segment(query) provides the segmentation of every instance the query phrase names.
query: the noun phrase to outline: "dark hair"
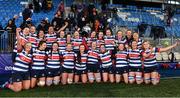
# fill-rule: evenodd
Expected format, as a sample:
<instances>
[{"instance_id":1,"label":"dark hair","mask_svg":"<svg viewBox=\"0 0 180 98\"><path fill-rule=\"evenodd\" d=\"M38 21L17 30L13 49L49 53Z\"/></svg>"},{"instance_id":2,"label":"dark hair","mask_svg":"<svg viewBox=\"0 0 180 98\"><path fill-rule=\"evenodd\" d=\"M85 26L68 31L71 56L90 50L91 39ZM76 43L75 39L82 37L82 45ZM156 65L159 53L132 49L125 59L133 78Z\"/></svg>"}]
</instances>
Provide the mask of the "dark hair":
<instances>
[{"instance_id":1,"label":"dark hair","mask_svg":"<svg viewBox=\"0 0 180 98\"><path fill-rule=\"evenodd\" d=\"M71 34L69 33L65 35L66 41L67 44L67 36L70 35L71 37Z\"/></svg>"},{"instance_id":2,"label":"dark hair","mask_svg":"<svg viewBox=\"0 0 180 98\"><path fill-rule=\"evenodd\" d=\"M117 37L118 32L122 32L123 34L123 31L119 30L116 32L115 39L119 39ZM122 34L122 36L123 36L123 35Z\"/></svg>"},{"instance_id":3,"label":"dark hair","mask_svg":"<svg viewBox=\"0 0 180 98\"><path fill-rule=\"evenodd\" d=\"M123 51L124 50L126 50L125 44L122 43L118 43L118 49L116 50L121 51L119 49L119 45L122 44L124 47Z\"/></svg>"},{"instance_id":4,"label":"dark hair","mask_svg":"<svg viewBox=\"0 0 180 98\"><path fill-rule=\"evenodd\" d=\"M111 28L106 28L105 30L105 34L106 36L106 31L109 30L110 30L112 36L113 34L113 32Z\"/></svg>"},{"instance_id":5,"label":"dark hair","mask_svg":"<svg viewBox=\"0 0 180 98\"><path fill-rule=\"evenodd\" d=\"M42 44L46 43L46 41L40 41L38 45L38 50Z\"/></svg>"},{"instance_id":6,"label":"dark hair","mask_svg":"<svg viewBox=\"0 0 180 98\"><path fill-rule=\"evenodd\" d=\"M37 34L37 38L39 38L39 34L41 30L42 31L45 33L45 31L41 29L40 29ZM44 35L44 37L45 37L45 36Z\"/></svg>"},{"instance_id":7,"label":"dark hair","mask_svg":"<svg viewBox=\"0 0 180 98\"><path fill-rule=\"evenodd\" d=\"M100 31L97 36L97 39L99 39L99 34L100 32L103 33L103 37L104 35L104 33ZM102 40L104 40L104 36L103 38L102 36Z\"/></svg>"},{"instance_id":8,"label":"dark hair","mask_svg":"<svg viewBox=\"0 0 180 98\"><path fill-rule=\"evenodd\" d=\"M81 63L81 55L80 50L77 54L77 62L80 63ZM81 45L82 47L82 45L86 48L84 44L80 44L79 47L79 49ZM86 49L83 51L86 52Z\"/></svg>"},{"instance_id":9,"label":"dark hair","mask_svg":"<svg viewBox=\"0 0 180 98\"><path fill-rule=\"evenodd\" d=\"M131 42L130 48L131 47L132 50L132 43L135 42L137 43L137 41L133 40Z\"/></svg>"},{"instance_id":10,"label":"dark hair","mask_svg":"<svg viewBox=\"0 0 180 98\"><path fill-rule=\"evenodd\" d=\"M100 47L101 48L103 45L105 48L105 44L101 44ZM100 49L100 50L101 50L102 49ZM107 50L106 49L106 51L107 51Z\"/></svg>"},{"instance_id":11,"label":"dark hair","mask_svg":"<svg viewBox=\"0 0 180 98\"><path fill-rule=\"evenodd\" d=\"M50 53L52 58L52 52L53 54L52 50L53 52L53 44L57 44L58 45L58 49L57 50L59 55L59 46L58 42L54 42L53 41L52 46Z\"/></svg>"}]
</instances>

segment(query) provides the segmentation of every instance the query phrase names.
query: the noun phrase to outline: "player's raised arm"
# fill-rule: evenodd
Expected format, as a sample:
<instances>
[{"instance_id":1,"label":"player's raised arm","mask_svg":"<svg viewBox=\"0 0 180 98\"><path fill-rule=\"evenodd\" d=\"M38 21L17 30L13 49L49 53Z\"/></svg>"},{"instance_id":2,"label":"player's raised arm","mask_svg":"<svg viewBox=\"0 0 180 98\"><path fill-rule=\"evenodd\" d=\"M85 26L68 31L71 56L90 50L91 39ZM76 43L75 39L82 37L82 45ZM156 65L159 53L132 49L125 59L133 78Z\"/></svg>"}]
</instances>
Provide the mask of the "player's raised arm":
<instances>
[{"instance_id":1,"label":"player's raised arm","mask_svg":"<svg viewBox=\"0 0 180 98\"><path fill-rule=\"evenodd\" d=\"M176 43L170 46L164 48L160 48L159 52L164 52L169 50L177 46L178 46L178 42L176 42Z\"/></svg>"}]
</instances>

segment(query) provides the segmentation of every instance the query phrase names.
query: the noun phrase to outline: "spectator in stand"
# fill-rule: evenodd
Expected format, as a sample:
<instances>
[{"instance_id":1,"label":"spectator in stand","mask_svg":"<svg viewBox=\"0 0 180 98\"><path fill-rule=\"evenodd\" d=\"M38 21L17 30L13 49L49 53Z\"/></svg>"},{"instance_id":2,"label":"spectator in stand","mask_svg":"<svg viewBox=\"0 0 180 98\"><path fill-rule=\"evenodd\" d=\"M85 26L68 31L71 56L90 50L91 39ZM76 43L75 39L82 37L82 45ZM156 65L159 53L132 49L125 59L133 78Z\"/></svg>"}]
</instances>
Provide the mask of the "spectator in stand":
<instances>
[{"instance_id":1,"label":"spectator in stand","mask_svg":"<svg viewBox=\"0 0 180 98\"><path fill-rule=\"evenodd\" d=\"M20 26L21 29L24 29L26 27L31 28L29 27L33 26L33 24L31 18L28 18L27 20L23 22Z\"/></svg>"},{"instance_id":2,"label":"spectator in stand","mask_svg":"<svg viewBox=\"0 0 180 98\"><path fill-rule=\"evenodd\" d=\"M64 22L64 20L60 11L58 11L55 15L55 16L52 21L51 24L54 28L55 31L57 31L63 26Z\"/></svg>"},{"instance_id":3,"label":"spectator in stand","mask_svg":"<svg viewBox=\"0 0 180 98\"><path fill-rule=\"evenodd\" d=\"M100 21L97 19L95 19L93 23L93 28L91 29L97 32L99 32L101 29L102 28L101 25Z\"/></svg>"},{"instance_id":4,"label":"spectator in stand","mask_svg":"<svg viewBox=\"0 0 180 98\"><path fill-rule=\"evenodd\" d=\"M48 5L47 0L43 0L42 5L42 9L45 13L48 9Z\"/></svg>"},{"instance_id":5,"label":"spectator in stand","mask_svg":"<svg viewBox=\"0 0 180 98\"><path fill-rule=\"evenodd\" d=\"M34 12L38 13L39 11L40 13L40 6L39 2L41 1L37 0L33 0L34 10Z\"/></svg>"},{"instance_id":6,"label":"spectator in stand","mask_svg":"<svg viewBox=\"0 0 180 98\"><path fill-rule=\"evenodd\" d=\"M13 17L14 18L9 20L7 26L6 24L5 30L9 32L7 33L15 33L16 31L15 19L17 19L19 17L16 15Z\"/></svg>"},{"instance_id":7,"label":"spectator in stand","mask_svg":"<svg viewBox=\"0 0 180 98\"><path fill-rule=\"evenodd\" d=\"M6 25L5 29L8 33L8 45L11 47L8 47L12 49L13 47L13 45L15 41L15 34L16 30L15 19L16 19L19 17L16 15L13 17L14 18L9 20L7 25Z\"/></svg>"},{"instance_id":8,"label":"spectator in stand","mask_svg":"<svg viewBox=\"0 0 180 98\"><path fill-rule=\"evenodd\" d=\"M32 11L30 10L28 5L26 5L25 8L22 13L23 19L23 21L26 21L29 17L30 19L32 15Z\"/></svg>"},{"instance_id":9,"label":"spectator in stand","mask_svg":"<svg viewBox=\"0 0 180 98\"><path fill-rule=\"evenodd\" d=\"M58 11L60 11L62 15L63 17L64 15L64 10L65 12L64 6L64 2L62 0L58 6Z\"/></svg>"},{"instance_id":10,"label":"spectator in stand","mask_svg":"<svg viewBox=\"0 0 180 98\"><path fill-rule=\"evenodd\" d=\"M48 19L43 19L37 27L37 31L44 30L42 31L48 31L48 29L50 25L48 21L46 20ZM46 33L47 32L45 32L45 33Z\"/></svg>"},{"instance_id":11,"label":"spectator in stand","mask_svg":"<svg viewBox=\"0 0 180 98\"><path fill-rule=\"evenodd\" d=\"M82 27L86 25L88 22L89 24L88 14L88 10L87 9L83 9L83 11L78 14L78 27L82 29Z\"/></svg>"},{"instance_id":12,"label":"spectator in stand","mask_svg":"<svg viewBox=\"0 0 180 98\"><path fill-rule=\"evenodd\" d=\"M78 14L77 6L76 5L72 5L71 8L71 10L68 16L69 19L71 24L69 25L70 27L69 26L70 30L74 28L77 24L77 20Z\"/></svg>"},{"instance_id":13,"label":"spectator in stand","mask_svg":"<svg viewBox=\"0 0 180 98\"><path fill-rule=\"evenodd\" d=\"M93 7L92 12L89 13L89 18L90 22L92 22L93 24L94 21L99 19L99 16L95 7L94 9Z\"/></svg>"}]
</instances>

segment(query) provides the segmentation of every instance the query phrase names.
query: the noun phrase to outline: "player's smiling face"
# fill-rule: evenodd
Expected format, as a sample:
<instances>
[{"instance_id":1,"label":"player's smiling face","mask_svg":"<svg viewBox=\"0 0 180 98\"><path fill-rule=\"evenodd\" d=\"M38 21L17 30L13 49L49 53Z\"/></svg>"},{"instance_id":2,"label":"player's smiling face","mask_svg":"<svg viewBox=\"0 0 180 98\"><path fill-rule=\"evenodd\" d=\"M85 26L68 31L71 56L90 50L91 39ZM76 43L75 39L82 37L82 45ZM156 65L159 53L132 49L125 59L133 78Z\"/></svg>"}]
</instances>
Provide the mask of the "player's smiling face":
<instances>
[{"instance_id":1,"label":"player's smiling face","mask_svg":"<svg viewBox=\"0 0 180 98\"><path fill-rule=\"evenodd\" d=\"M111 36L111 31L110 30L106 30L106 36Z\"/></svg>"},{"instance_id":2,"label":"player's smiling face","mask_svg":"<svg viewBox=\"0 0 180 98\"><path fill-rule=\"evenodd\" d=\"M23 30L23 34L26 35L30 34L29 33L29 28L24 28Z\"/></svg>"},{"instance_id":3,"label":"player's smiling face","mask_svg":"<svg viewBox=\"0 0 180 98\"><path fill-rule=\"evenodd\" d=\"M32 47L31 43L27 43L25 46L25 51L30 52Z\"/></svg>"},{"instance_id":4,"label":"player's smiling face","mask_svg":"<svg viewBox=\"0 0 180 98\"><path fill-rule=\"evenodd\" d=\"M99 36L98 34L99 38L103 38L103 32L99 32Z\"/></svg>"},{"instance_id":5,"label":"player's smiling face","mask_svg":"<svg viewBox=\"0 0 180 98\"><path fill-rule=\"evenodd\" d=\"M80 51L81 53L85 51L85 46L84 45L80 45Z\"/></svg>"},{"instance_id":6,"label":"player's smiling face","mask_svg":"<svg viewBox=\"0 0 180 98\"><path fill-rule=\"evenodd\" d=\"M124 50L124 45L123 44L119 44L118 48L120 51Z\"/></svg>"},{"instance_id":7,"label":"player's smiling face","mask_svg":"<svg viewBox=\"0 0 180 98\"><path fill-rule=\"evenodd\" d=\"M92 49L94 49L95 51L96 47L96 42L92 42Z\"/></svg>"},{"instance_id":8,"label":"player's smiling face","mask_svg":"<svg viewBox=\"0 0 180 98\"><path fill-rule=\"evenodd\" d=\"M134 33L133 36L134 39L137 40L139 39L139 37L138 33Z\"/></svg>"},{"instance_id":9,"label":"player's smiling face","mask_svg":"<svg viewBox=\"0 0 180 98\"><path fill-rule=\"evenodd\" d=\"M59 44L55 43L52 45L53 51L57 51L58 49L58 45Z\"/></svg>"},{"instance_id":10,"label":"player's smiling face","mask_svg":"<svg viewBox=\"0 0 180 98\"><path fill-rule=\"evenodd\" d=\"M63 31L61 31L60 34L60 38L63 38L65 36L65 32Z\"/></svg>"},{"instance_id":11,"label":"player's smiling face","mask_svg":"<svg viewBox=\"0 0 180 98\"><path fill-rule=\"evenodd\" d=\"M94 30L91 34L91 38L94 38L96 36L96 32Z\"/></svg>"},{"instance_id":12,"label":"player's smiling face","mask_svg":"<svg viewBox=\"0 0 180 98\"><path fill-rule=\"evenodd\" d=\"M67 51L71 51L72 50L72 46L73 45L69 44L66 46Z\"/></svg>"},{"instance_id":13,"label":"player's smiling face","mask_svg":"<svg viewBox=\"0 0 180 98\"><path fill-rule=\"evenodd\" d=\"M117 36L118 38L122 38L123 34L120 30L118 33L117 31Z\"/></svg>"},{"instance_id":14,"label":"player's smiling face","mask_svg":"<svg viewBox=\"0 0 180 98\"><path fill-rule=\"evenodd\" d=\"M77 31L75 31L74 35L75 36L73 37L78 39L79 37L79 32Z\"/></svg>"},{"instance_id":15,"label":"player's smiling face","mask_svg":"<svg viewBox=\"0 0 180 98\"><path fill-rule=\"evenodd\" d=\"M44 36L44 31L40 30L39 33L39 38L43 38Z\"/></svg>"},{"instance_id":16,"label":"player's smiling face","mask_svg":"<svg viewBox=\"0 0 180 98\"><path fill-rule=\"evenodd\" d=\"M132 43L132 49L137 49L137 43L138 42L134 41Z\"/></svg>"},{"instance_id":17,"label":"player's smiling face","mask_svg":"<svg viewBox=\"0 0 180 98\"><path fill-rule=\"evenodd\" d=\"M33 35L36 31L36 29L33 25L30 29L30 31Z\"/></svg>"},{"instance_id":18,"label":"player's smiling face","mask_svg":"<svg viewBox=\"0 0 180 98\"><path fill-rule=\"evenodd\" d=\"M150 45L148 41L147 41L143 43L143 47L145 50L151 47L150 46Z\"/></svg>"},{"instance_id":19,"label":"player's smiling face","mask_svg":"<svg viewBox=\"0 0 180 98\"><path fill-rule=\"evenodd\" d=\"M101 53L105 53L106 50L104 45L101 45L100 48Z\"/></svg>"},{"instance_id":20,"label":"player's smiling face","mask_svg":"<svg viewBox=\"0 0 180 98\"><path fill-rule=\"evenodd\" d=\"M41 49L44 50L46 49L47 45L48 44L44 43L41 45Z\"/></svg>"}]
</instances>

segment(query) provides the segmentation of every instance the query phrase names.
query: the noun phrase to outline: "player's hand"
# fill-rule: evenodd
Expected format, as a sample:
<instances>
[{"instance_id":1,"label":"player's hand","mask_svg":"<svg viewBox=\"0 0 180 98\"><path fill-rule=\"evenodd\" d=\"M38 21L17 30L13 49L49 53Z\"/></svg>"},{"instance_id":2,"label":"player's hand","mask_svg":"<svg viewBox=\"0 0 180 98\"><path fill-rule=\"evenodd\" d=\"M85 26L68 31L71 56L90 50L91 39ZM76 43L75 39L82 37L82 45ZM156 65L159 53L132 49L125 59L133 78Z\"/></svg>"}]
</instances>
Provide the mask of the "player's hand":
<instances>
[{"instance_id":1,"label":"player's hand","mask_svg":"<svg viewBox=\"0 0 180 98\"><path fill-rule=\"evenodd\" d=\"M179 42L177 40L175 44L173 44L173 47L175 47L179 45Z\"/></svg>"},{"instance_id":2,"label":"player's hand","mask_svg":"<svg viewBox=\"0 0 180 98\"><path fill-rule=\"evenodd\" d=\"M17 19L18 17L18 15L14 15L13 19L14 18Z\"/></svg>"},{"instance_id":3,"label":"player's hand","mask_svg":"<svg viewBox=\"0 0 180 98\"><path fill-rule=\"evenodd\" d=\"M17 28L16 31L16 33L19 33L21 30L21 28Z\"/></svg>"},{"instance_id":4,"label":"player's hand","mask_svg":"<svg viewBox=\"0 0 180 98\"><path fill-rule=\"evenodd\" d=\"M68 22L65 22L65 25L68 25Z\"/></svg>"}]
</instances>

